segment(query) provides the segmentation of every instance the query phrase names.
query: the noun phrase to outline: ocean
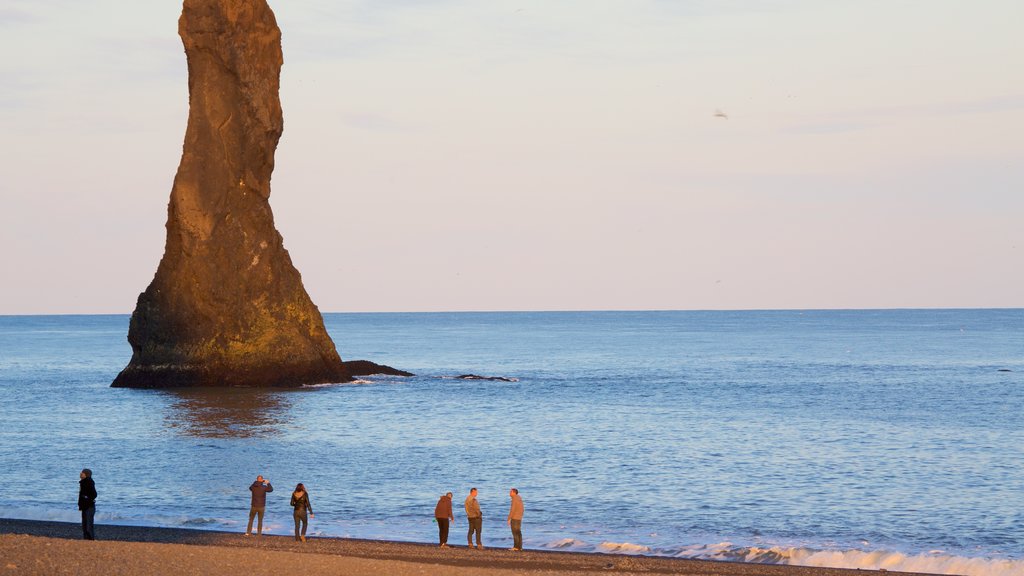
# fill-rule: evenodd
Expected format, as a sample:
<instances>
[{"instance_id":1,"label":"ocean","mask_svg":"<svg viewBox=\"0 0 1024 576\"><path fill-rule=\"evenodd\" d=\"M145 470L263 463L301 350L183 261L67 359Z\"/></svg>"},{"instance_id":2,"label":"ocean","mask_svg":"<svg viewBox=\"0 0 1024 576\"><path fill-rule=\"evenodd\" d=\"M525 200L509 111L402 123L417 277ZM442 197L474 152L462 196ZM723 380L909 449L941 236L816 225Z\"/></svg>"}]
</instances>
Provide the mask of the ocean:
<instances>
[{"instance_id":1,"label":"ocean","mask_svg":"<svg viewBox=\"0 0 1024 576\"><path fill-rule=\"evenodd\" d=\"M324 314L326 324L344 360L368 359L416 373L415 377L367 377L354 383L289 390L133 390L108 387L129 359L128 316L0 316L0 517L77 522L78 471L91 467L98 490L98 538L104 523L245 531L249 501L248 485L261 473L273 483L265 529L274 534L291 534L289 494L298 481L306 484L316 516L309 529L316 535L435 542L434 506L440 494L454 492L456 515L450 542L461 545L466 523L461 504L471 486L479 487L485 546L508 547L512 541L505 522L510 487L518 487L526 506L523 528L526 548L643 554L756 562L995 576L1024 575L1024 310L1018 309L933 310ZM511 381L458 379L463 374L503 377Z\"/></svg>"}]
</instances>

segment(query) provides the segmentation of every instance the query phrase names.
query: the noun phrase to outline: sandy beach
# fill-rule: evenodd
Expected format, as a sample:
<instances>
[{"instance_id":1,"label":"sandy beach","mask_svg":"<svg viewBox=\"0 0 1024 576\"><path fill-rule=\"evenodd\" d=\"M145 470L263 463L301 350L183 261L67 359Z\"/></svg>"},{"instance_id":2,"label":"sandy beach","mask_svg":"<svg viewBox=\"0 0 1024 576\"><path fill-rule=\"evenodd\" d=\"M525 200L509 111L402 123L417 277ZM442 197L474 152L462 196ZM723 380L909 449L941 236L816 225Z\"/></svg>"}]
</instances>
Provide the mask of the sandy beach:
<instances>
[{"instance_id":1,"label":"sandy beach","mask_svg":"<svg viewBox=\"0 0 1024 576\"><path fill-rule=\"evenodd\" d=\"M520 574L571 576L597 574L660 574L740 576L838 576L884 574L873 571L703 561L608 554L588 554L548 551L513 552L501 549L470 550L460 546L444 549L428 544L311 537L305 544L285 536L246 537L238 533L146 527L97 526L97 541L80 541L80 526L69 523L0 519L0 575L64 575L218 574L251 576L304 574L379 575L502 576Z\"/></svg>"}]
</instances>

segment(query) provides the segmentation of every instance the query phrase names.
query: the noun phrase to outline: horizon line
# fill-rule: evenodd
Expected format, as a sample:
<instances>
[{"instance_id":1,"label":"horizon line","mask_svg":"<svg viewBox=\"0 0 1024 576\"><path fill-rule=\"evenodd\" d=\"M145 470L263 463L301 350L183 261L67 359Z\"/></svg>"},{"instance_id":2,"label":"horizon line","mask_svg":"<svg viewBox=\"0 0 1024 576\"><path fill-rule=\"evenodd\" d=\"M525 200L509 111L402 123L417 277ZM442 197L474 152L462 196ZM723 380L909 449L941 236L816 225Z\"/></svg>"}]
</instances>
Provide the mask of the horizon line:
<instances>
[{"instance_id":1,"label":"horizon line","mask_svg":"<svg viewBox=\"0 0 1024 576\"><path fill-rule=\"evenodd\" d=\"M889 307L785 308L695 308L691 309L679 308L618 308L596 309L506 309L482 310L410 310L352 311L321 311L321 315L330 314L344 314L348 315L363 314L527 314L547 313L554 314L579 313L633 313L656 312L824 312L919 311L1024 310L1024 306L930 306L918 307L894 306ZM0 317L63 316L130 316L135 312L75 312L71 313L0 313Z\"/></svg>"}]
</instances>

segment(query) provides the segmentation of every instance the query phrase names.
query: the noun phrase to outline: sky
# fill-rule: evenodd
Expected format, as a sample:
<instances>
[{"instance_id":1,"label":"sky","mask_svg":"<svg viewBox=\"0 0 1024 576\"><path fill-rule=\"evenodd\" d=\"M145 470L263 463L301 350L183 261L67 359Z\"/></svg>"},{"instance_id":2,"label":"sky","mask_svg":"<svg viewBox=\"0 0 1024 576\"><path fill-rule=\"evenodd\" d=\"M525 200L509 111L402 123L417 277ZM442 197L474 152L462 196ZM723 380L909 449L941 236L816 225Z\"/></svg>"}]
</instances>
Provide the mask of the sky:
<instances>
[{"instance_id":1,"label":"sky","mask_svg":"<svg viewBox=\"0 0 1024 576\"><path fill-rule=\"evenodd\" d=\"M845 0L520 0L270 0L283 34L281 93L285 127L276 158L271 198L276 224L309 293L323 312L404 311L1024 307L1024 96L1024 4L1018 0ZM180 0L1 0L0 13L0 314L129 313L154 274L164 248L167 201L180 157L187 116L187 68L177 29Z\"/></svg>"}]
</instances>

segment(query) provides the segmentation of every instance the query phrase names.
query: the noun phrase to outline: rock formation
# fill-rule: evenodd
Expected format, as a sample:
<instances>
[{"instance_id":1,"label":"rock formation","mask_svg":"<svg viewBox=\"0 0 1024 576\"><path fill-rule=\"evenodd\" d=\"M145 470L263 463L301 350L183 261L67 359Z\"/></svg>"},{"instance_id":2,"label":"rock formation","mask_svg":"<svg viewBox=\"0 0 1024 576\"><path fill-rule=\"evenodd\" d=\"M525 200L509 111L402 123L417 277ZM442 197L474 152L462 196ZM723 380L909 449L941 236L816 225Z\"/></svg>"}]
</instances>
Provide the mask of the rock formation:
<instances>
[{"instance_id":1,"label":"rock formation","mask_svg":"<svg viewBox=\"0 0 1024 576\"><path fill-rule=\"evenodd\" d=\"M352 361L347 361L343 363L346 369L351 376L387 375L409 377L415 374L385 365L375 363L365 360L354 360Z\"/></svg>"},{"instance_id":2,"label":"rock formation","mask_svg":"<svg viewBox=\"0 0 1024 576\"><path fill-rule=\"evenodd\" d=\"M112 383L117 387L221 386L293 386L351 380L324 326L321 314L307 294L276 229L268 200L275 152L283 127L279 93L279 75L282 64L281 37L274 15L265 0L185 0L178 26L188 61L190 109L182 156L169 201L165 252L153 280L138 300L127 335L133 351L131 361Z\"/></svg>"},{"instance_id":3,"label":"rock formation","mask_svg":"<svg viewBox=\"0 0 1024 576\"><path fill-rule=\"evenodd\" d=\"M497 381L504 382L518 382L518 379L514 378L494 376L484 376L473 374L464 374L455 377L456 379L471 380Z\"/></svg>"}]
</instances>

